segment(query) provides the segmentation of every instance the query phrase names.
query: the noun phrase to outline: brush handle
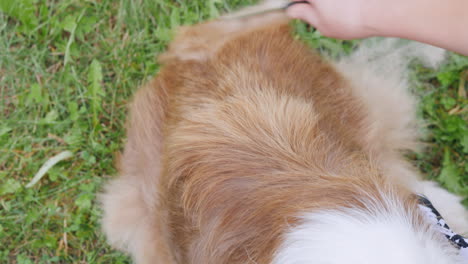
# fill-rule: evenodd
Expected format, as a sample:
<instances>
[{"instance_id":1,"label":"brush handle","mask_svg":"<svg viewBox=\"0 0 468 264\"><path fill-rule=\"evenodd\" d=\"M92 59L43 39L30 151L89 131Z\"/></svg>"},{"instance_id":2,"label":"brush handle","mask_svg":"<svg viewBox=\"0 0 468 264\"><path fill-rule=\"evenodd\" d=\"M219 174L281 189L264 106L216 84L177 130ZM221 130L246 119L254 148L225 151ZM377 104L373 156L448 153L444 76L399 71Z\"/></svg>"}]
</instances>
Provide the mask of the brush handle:
<instances>
[{"instance_id":1,"label":"brush handle","mask_svg":"<svg viewBox=\"0 0 468 264\"><path fill-rule=\"evenodd\" d=\"M282 0L278 1L264 2L262 4L241 10L241 11L230 14L225 15L220 18L224 19L239 19L267 13L271 12L284 11L290 7L296 4L311 4L307 1L297 1Z\"/></svg>"},{"instance_id":2,"label":"brush handle","mask_svg":"<svg viewBox=\"0 0 468 264\"><path fill-rule=\"evenodd\" d=\"M292 6L298 4L311 4L307 1L294 1L289 3L283 8L286 9L287 9Z\"/></svg>"}]
</instances>

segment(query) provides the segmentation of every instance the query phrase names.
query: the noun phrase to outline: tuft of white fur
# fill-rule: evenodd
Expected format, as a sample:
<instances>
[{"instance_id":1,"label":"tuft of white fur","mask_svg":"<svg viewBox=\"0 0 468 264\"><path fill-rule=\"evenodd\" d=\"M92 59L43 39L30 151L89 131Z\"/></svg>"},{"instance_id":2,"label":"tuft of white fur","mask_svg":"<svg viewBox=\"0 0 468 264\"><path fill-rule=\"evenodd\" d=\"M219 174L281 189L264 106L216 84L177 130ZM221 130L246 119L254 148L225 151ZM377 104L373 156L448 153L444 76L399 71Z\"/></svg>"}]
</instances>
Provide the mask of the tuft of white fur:
<instances>
[{"instance_id":1,"label":"tuft of white fur","mask_svg":"<svg viewBox=\"0 0 468 264\"><path fill-rule=\"evenodd\" d=\"M401 204L389 196L386 206L378 207L372 201L367 212L361 209L347 209L339 211L328 210L311 213L305 213L301 218L303 223L291 229L285 236L285 241L277 252L274 259L273 264L383 264L461 264L465 261L460 257L457 249L449 244L448 240L441 234L432 229L425 227L418 227L412 220L411 215L404 211ZM388 209L378 209L384 207Z\"/></svg>"},{"instance_id":2,"label":"tuft of white fur","mask_svg":"<svg viewBox=\"0 0 468 264\"><path fill-rule=\"evenodd\" d=\"M149 213L144 200L143 193L137 184L125 179L115 179L106 186L106 192L99 197L102 204L103 212L102 226L105 233L110 244L118 249L132 254L136 263L150 264L159 258L153 250L156 247L155 234L153 233L155 222L154 216Z\"/></svg>"},{"instance_id":3,"label":"tuft of white fur","mask_svg":"<svg viewBox=\"0 0 468 264\"><path fill-rule=\"evenodd\" d=\"M349 56L339 59L335 64L339 71L352 83L355 95L361 99L364 106L368 111L367 126L366 130L368 139L367 145L371 147L370 152L375 153L381 153L388 150L416 150L418 146L419 130L415 107L416 101L410 92L408 77L409 71L409 65L414 59L418 59L426 65L432 67L439 65L445 59L445 50L424 44L389 38L389 39L374 38L362 42L359 48Z\"/></svg>"},{"instance_id":4,"label":"tuft of white fur","mask_svg":"<svg viewBox=\"0 0 468 264\"><path fill-rule=\"evenodd\" d=\"M434 68L440 65L444 60L446 56L446 50L437 47L422 43L394 38L370 38L361 42L357 50L354 51L350 56L342 57L339 62L341 62L372 66L368 68L375 73L384 73L391 74L392 77L404 77L407 71L407 67L410 62L415 59L419 59L426 66Z\"/></svg>"}]
</instances>

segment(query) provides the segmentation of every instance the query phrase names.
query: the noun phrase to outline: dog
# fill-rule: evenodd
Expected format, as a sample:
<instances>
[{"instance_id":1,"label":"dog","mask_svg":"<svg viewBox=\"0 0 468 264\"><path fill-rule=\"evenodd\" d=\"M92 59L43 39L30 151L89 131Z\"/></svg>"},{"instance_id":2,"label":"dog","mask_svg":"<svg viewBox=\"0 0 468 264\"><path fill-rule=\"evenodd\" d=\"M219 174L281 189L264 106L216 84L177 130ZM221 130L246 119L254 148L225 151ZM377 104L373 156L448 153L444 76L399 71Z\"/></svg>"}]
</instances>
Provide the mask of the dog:
<instances>
[{"instance_id":1,"label":"dog","mask_svg":"<svg viewBox=\"0 0 468 264\"><path fill-rule=\"evenodd\" d=\"M394 264L457 264L466 263L459 249L421 209L420 194L432 201L453 229L459 232L468 232L468 215L458 198L433 183L421 180L417 172L404 157L405 151L418 149L418 123L415 118L414 99L410 96L404 76L406 61L399 55L364 48L334 62L323 58L293 36L287 16L279 12L238 19L217 20L182 28L166 53L159 57L163 67L156 77L138 91L132 103L127 130L127 141L119 166L119 177L108 183L102 196L103 228L111 245L130 254L137 264L234 264L238 263L279 264L363 264L367 263ZM423 54L423 49L412 49Z\"/></svg>"}]
</instances>

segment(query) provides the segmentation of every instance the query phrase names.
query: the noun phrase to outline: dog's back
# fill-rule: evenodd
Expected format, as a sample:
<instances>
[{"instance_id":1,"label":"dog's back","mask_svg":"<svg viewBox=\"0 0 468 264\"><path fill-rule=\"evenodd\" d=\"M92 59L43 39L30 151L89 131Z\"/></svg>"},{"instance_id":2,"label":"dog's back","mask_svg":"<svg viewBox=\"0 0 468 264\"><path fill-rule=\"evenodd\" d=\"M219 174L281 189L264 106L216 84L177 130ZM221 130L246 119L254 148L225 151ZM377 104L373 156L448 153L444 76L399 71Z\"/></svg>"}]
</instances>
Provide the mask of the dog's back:
<instances>
[{"instance_id":1,"label":"dog's back","mask_svg":"<svg viewBox=\"0 0 468 264\"><path fill-rule=\"evenodd\" d=\"M381 164L382 160L390 160L397 165L396 173L412 174L396 152L405 144L398 140L412 141L413 135L393 138L382 144L388 138L376 138L369 130L380 116L370 115L372 104L356 88L354 83L292 36L287 19L279 13L245 20L213 22L184 29L162 59L164 66L156 79L140 90L133 102L128 131L128 140L120 165L120 178L109 185L103 200L105 213L103 224L110 241L115 245L130 252L138 263L270 263L281 246L288 228L301 224L300 214L305 211L357 207L367 209L362 199L367 196L383 207L387 206L386 195L395 195L401 204L403 211L415 209L415 202L408 187L400 186L409 179L381 177L384 170L394 173ZM419 221L419 214L414 214L415 222ZM406 134L405 127L399 133Z\"/></svg>"},{"instance_id":2,"label":"dog's back","mask_svg":"<svg viewBox=\"0 0 468 264\"><path fill-rule=\"evenodd\" d=\"M293 39L289 26L285 23L267 26L233 38L211 56L199 61L177 61L168 65L158 77L170 85L167 92L170 99L165 126L163 161L160 190L162 199L167 202L168 221L179 252L180 263L246 263L249 258L260 263L268 263L280 242L281 230L292 224L298 210L333 202L318 198L333 190L327 189L327 181L313 178L318 176L345 175L345 168L363 172L362 163L358 137L363 114L359 102L352 95L349 86L331 66L299 42ZM348 194L339 194L335 200L338 204ZM305 191L307 184L314 192L295 195ZM346 172L350 185L353 180L350 172Z\"/></svg>"}]
</instances>

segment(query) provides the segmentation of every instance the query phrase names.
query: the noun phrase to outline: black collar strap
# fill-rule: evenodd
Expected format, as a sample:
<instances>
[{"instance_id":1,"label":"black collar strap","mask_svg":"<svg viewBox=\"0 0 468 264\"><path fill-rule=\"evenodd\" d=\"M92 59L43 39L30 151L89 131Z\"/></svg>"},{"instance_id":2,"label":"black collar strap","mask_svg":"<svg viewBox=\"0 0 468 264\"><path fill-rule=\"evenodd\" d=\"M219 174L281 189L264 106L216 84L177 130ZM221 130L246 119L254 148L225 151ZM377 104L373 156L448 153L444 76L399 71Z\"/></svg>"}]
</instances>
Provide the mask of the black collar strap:
<instances>
[{"instance_id":1,"label":"black collar strap","mask_svg":"<svg viewBox=\"0 0 468 264\"><path fill-rule=\"evenodd\" d=\"M422 211L432 223L437 225L440 232L444 234L447 239L456 247L460 250L460 255L464 257L468 262L468 239L452 231L439 212L435 208L428 198L422 195L418 195L419 207Z\"/></svg>"}]
</instances>

